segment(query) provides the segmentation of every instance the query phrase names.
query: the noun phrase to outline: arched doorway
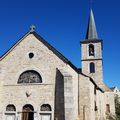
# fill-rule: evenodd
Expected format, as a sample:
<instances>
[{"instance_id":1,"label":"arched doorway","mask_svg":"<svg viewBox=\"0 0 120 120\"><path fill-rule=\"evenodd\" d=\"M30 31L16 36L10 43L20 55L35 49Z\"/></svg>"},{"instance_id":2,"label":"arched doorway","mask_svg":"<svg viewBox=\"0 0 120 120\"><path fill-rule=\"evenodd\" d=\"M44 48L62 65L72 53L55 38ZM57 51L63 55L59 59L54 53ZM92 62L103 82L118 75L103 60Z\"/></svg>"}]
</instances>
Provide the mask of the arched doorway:
<instances>
[{"instance_id":1,"label":"arched doorway","mask_svg":"<svg viewBox=\"0 0 120 120\"><path fill-rule=\"evenodd\" d=\"M25 104L27 105L23 106L22 116L22 120L34 120L34 109L32 105L28 104Z\"/></svg>"}]
</instances>

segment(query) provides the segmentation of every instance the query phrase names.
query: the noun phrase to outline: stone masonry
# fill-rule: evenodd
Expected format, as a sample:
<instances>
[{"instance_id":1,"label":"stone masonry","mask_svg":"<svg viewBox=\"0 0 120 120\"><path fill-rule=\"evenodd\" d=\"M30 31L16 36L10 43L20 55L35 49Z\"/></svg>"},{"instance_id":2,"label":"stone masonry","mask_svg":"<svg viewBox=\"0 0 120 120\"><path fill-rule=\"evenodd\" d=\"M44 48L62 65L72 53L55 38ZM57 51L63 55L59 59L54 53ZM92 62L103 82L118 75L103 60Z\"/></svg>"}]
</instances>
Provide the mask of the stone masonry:
<instances>
[{"instance_id":1,"label":"stone masonry","mask_svg":"<svg viewBox=\"0 0 120 120\"><path fill-rule=\"evenodd\" d=\"M65 57L34 31L33 29L27 33L8 51L0 58L0 120L105 120L108 114L114 117L115 113L114 94L108 86L104 84L103 77L103 73L102 44L102 40L99 40L97 33L93 13L91 10L90 16L86 38L84 41L81 41L81 50L82 54L81 58L82 68L78 68L75 66Z\"/></svg>"}]
</instances>

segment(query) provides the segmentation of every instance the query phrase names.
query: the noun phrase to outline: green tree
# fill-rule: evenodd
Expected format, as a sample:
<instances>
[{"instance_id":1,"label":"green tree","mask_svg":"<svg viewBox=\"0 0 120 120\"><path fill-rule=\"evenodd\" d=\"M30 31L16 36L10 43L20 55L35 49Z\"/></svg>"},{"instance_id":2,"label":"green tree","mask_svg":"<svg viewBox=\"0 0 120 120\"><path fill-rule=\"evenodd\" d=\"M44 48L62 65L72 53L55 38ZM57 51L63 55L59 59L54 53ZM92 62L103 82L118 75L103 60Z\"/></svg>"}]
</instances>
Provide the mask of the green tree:
<instances>
[{"instance_id":1,"label":"green tree","mask_svg":"<svg viewBox=\"0 0 120 120\"><path fill-rule=\"evenodd\" d=\"M115 106L116 116L116 120L120 120L120 98L117 94L115 97Z\"/></svg>"}]
</instances>

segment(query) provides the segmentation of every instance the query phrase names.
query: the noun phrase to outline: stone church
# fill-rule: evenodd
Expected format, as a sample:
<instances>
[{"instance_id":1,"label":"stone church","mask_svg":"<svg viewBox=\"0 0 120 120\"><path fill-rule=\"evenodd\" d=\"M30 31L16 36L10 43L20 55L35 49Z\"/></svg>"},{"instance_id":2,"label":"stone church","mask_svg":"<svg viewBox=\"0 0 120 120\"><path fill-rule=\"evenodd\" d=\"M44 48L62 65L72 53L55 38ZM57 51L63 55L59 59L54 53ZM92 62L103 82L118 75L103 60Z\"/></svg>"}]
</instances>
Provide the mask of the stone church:
<instances>
[{"instance_id":1,"label":"stone church","mask_svg":"<svg viewBox=\"0 0 120 120\"><path fill-rule=\"evenodd\" d=\"M0 58L0 120L105 120L107 114L108 115L114 116L115 114L114 93L104 84L103 79L103 64L102 53L103 41L98 38L96 27L92 10L91 9L88 25L87 31L86 38L80 42L81 46L81 54L82 52L81 61L82 67L78 68L75 66L65 57L45 40L41 36L36 33L32 26L31 30L27 33Z\"/></svg>"}]
</instances>

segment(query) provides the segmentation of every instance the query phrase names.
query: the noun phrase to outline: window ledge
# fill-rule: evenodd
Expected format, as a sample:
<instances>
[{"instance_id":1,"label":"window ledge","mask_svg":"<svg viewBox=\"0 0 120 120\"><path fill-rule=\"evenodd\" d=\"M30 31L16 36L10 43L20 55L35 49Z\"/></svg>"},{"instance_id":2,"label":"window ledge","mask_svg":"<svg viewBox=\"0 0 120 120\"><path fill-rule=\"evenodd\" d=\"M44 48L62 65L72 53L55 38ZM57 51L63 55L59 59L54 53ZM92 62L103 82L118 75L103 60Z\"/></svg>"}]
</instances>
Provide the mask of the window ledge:
<instances>
[{"instance_id":1,"label":"window ledge","mask_svg":"<svg viewBox=\"0 0 120 120\"><path fill-rule=\"evenodd\" d=\"M38 83L39 84L35 83L37 84L33 83L28 83L26 84L12 84L14 85L10 84L12 85L5 84L2 86L27 86L36 85L34 86L39 85L54 85L50 83L51 84L40 83L42 84Z\"/></svg>"}]
</instances>

